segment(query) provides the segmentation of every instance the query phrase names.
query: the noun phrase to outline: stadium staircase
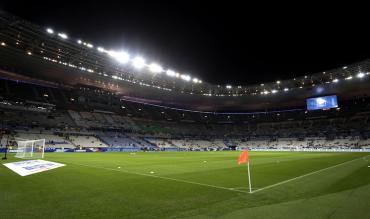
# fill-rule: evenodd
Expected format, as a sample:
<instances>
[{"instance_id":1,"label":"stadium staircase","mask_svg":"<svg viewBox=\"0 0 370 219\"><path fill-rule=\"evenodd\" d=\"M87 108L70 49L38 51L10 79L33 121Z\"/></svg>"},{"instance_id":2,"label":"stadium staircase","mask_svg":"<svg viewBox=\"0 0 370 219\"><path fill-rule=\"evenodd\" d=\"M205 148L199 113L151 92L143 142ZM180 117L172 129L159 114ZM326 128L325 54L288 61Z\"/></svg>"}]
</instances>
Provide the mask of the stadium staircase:
<instances>
[{"instance_id":1,"label":"stadium staircase","mask_svg":"<svg viewBox=\"0 0 370 219\"><path fill-rule=\"evenodd\" d=\"M72 145L76 148L80 148L72 141L71 141L65 137L63 138L66 140Z\"/></svg>"},{"instance_id":2,"label":"stadium staircase","mask_svg":"<svg viewBox=\"0 0 370 219\"><path fill-rule=\"evenodd\" d=\"M105 144L109 147L110 147L109 141L108 143L105 139L102 138L98 135L94 135L95 139L96 138Z\"/></svg>"},{"instance_id":3,"label":"stadium staircase","mask_svg":"<svg viewBox=\"0 0 370 219\"><path fill-rule=\"evenodd\" d=\"M135 142L142 147L153 147L158 148L157 145L154 144L144 138L139 137L135 136L127 136L129 137Z\"/></svg>"},{"instance_id":4,"label":"stadium staircase","mask_svg":"<svg viewBox=\"0 0 370 219\"><path fill-rule=\"evenodd\" d=\"M177 148L179 148L169 139L168 139L164 140L164 141L172 146L172 147Z\"/></svg>"}]
</instances>

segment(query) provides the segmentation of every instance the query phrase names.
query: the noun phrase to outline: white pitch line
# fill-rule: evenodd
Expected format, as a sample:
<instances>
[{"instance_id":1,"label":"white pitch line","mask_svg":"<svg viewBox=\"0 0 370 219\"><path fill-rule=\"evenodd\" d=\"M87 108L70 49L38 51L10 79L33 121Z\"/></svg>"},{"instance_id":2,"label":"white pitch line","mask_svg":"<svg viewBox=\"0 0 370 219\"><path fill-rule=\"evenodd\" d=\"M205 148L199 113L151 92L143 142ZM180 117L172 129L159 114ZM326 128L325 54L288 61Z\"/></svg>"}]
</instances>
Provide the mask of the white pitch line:
<instances>
[{"instance_id":1,"label":"white pitch line","mask_svg":"<svg viewBox=\"0 0 370 219\"><path fill-rule=\"evenodd\" d=\"M267 189L281 185L298 179L315 174L326 170L330 169L346 164L360 159L364 159L366 157L370 156L370 155L366 155L368 156L358 158L348 161L332 166L322 169L305 174L300 176L283 181L282 181L278 183L274 184L258 189L254 191L251 192L254 193Z\"/></svg>"},{"instance_id":2,"label":"white pitch line","mask_svg":"<svg viewBox=\"0 0 370 219\"><path fill-rule=\"evenodd\" d=\"M235 188L230 188L231 190L236 189L245 189L249 190L249 187L233 187ZM257 187L252 187L252 189L260 189ZM248 193L249 193L249 192L248 191Z\"/></svg>"},{"instance_id":3,"label":"white pitch line","mask_svg":"<svg viewBox=\"0 0 370 219\"><path fill-rule=\"evenodd\" d=\"M168 180L185 183L197 185L214 188L230 191L233 191L243 193L249 193L249 192L237 189L230 188L219 186L202 183L195 182L186 180L184 180L173 178L166 177L149 174L133 172L127 171L120 169L107 168L103 167L88 165L83 164L69 163L75 165L101 169L107 170L120 172L137 175L156 178L167 180Z\"/></svg>"}]
</instances>

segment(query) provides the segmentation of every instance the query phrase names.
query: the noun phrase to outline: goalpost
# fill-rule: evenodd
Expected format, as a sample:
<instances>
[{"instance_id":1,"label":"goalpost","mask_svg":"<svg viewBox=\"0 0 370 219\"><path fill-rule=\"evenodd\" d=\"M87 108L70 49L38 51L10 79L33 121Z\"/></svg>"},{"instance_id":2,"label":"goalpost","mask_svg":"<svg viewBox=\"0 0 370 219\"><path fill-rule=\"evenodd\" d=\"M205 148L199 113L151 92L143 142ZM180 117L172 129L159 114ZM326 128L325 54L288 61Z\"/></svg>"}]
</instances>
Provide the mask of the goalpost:
<instances>
[{"instance_id":1,"label":"goalpost","mask_svg":"<svg viewBox=\"0 0 370 219\"><path fill-rule=\"evenodd\" d=\"M17 146L18 144L17 152L15 156L15 157L20 158L44 158L45 143L45 139L39 139L37 140L17 140Z\"/></svg>"}]
</instances>

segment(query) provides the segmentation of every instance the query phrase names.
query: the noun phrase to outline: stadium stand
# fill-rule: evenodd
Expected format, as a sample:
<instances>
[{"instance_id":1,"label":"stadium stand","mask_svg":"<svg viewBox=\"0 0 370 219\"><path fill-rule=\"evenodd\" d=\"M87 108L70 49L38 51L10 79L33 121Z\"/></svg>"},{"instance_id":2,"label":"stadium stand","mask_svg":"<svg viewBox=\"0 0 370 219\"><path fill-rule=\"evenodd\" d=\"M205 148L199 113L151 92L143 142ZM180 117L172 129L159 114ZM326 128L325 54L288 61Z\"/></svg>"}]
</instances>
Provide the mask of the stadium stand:
<instances>
[{"instance_id":1,"label":"stadium stand","mask_svg":"<svg viewBox=\"0 0 370 219\"><path fill-rule=\"evenodd\" d=\"M14 136L15 139L24 140L28 140L45 139L45 146L51 148L73 148L75 147L71 142L67 140L63 137L55 134L54 133L53 131L32 129L28 130L15 130L16 134Z\"/></svg>"},{"instance_id":2,"label":"stadium stand","mask_svg":"<svg viewBox=\"0 0 370 219\"><path fill-rule=\"evenodd\" d=\"M97 132L97 137L102 140L101 141L105 143L110 147L122 148L126 147L130 148L134 147L138 147L139 145L138 143L129 137L122 133L118 132Z\"/></svg>"},{"instance_id":3,"label":"stadium stand","mask_svg":"<svg viewBox=\"0 0 370 219\"><path fill-rule=\"evenodd\" d=\"M0 64L0 104L1 130L5 130L9 133L1 136L1 147L17 138L27 139L46 138L47 147L60 148L96 148L115 149L122 148L138 150L220 150L241 149L247 146L257 148L293 150L297 149L338 148L356 149L369 148L370 128L370 85L369 81L370 69L370 59L341 68L281 81L251 85L226 87L205 82L201 83L181 80L160 74L155 77L151 74L136 74L114 62L108 61L105 54L83 48L78 44L52 38L42 34L45 30L21 19L3 12L1 23L5 28L1 35ZM331 109L308 111L304 103L306 98L337 94L339 101L339 107ZM22 37L22 45L17 44L19 37ZM29 48L38 48L30 53ZM11 60L23 60L18 63Z\"/></svg>"},{"instance_id":4,"label":"stadium stand","mask_svg":"<svg viewBox=\"0 0 370 219\"><path fill-rule=\"evenodd\" d=\"M245 115L241 115L238 119L237 115L227 123L223 122L225 116L207 115L213 119L205 121L199 118L199 114L167 109L166 114L172 115L175 119L169 120L157 117L155 112L160 110L151 106L132 104L125 101L125 110L112 108L108 111L93 109L96 107L83 104L66 105L64 109L57 106L57 101L48 101L47 105L43 102L35 102L35 95L28 94L25 99L15 101L8 98L2 98L0 106L3 128L11 130L12 135L3 135L1 141L3 147L8 138L33 139L45 138L47 147L60 148L129 148L157 150L227 150L231 148L243 148L248 147L272 149L291 149L304 148L308 149L327 148L369 148L370 128L369 124L370 106L368 97L353 97L357 101L350 100L344 103L340 110L336 109L318 112L309 112L302 110L293 112L269 113L262 116L256 114L254 119L243 120ZM32 89L27 84L26 88L21 88L19 94L17 89L12 90L21 96L26 89ZM149 112L144 116L137 113L139 109ZM192 120L185 121L180 118L185 115ZM88 99L86 95L80 94L79 99ZM49 91L49 93L63 94L63 92ZM360 99L361 107L355 107ZM280 117L291 118L280 121ZM60 102L67 98L59 98L58 102ZM7 80L1 82L7 85ZM23 87L18 84L18 88Z\"/></svg>"},{"instance_id":5,"label":"stadium stand","mask_svg":"<svg viewBox=\"0 0 370 219\"><path fill-rule=\"evenodd\" d=\"M69 135L67 138L71 143L77 147L82 148L104 148L109 146L107 145L98 138L94 136L73 135Z\"/></svg>"}]
</instances>

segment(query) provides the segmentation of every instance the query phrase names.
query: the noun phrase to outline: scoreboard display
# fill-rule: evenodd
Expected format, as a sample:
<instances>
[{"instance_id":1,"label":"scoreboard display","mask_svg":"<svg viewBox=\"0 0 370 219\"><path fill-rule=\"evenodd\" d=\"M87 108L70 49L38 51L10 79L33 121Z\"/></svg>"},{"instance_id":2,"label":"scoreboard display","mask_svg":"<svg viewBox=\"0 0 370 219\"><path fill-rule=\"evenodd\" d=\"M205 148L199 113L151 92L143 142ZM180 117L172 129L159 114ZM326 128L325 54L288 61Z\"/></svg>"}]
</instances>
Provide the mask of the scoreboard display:
<instances>
[{"instance_id":1,"label":"scoreboard display","mask_svg":"<svg viewBox=\"0 0 370 219\"><path fill-rule=\"evenodd\" d=\"M308 98L306 101L307 105L307 110L315 110L324 109L337 108L338 106L337 96L336 95L332 95L330 96L325 96L312 98Z\"/></svg>"}]
</instances>

